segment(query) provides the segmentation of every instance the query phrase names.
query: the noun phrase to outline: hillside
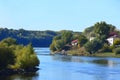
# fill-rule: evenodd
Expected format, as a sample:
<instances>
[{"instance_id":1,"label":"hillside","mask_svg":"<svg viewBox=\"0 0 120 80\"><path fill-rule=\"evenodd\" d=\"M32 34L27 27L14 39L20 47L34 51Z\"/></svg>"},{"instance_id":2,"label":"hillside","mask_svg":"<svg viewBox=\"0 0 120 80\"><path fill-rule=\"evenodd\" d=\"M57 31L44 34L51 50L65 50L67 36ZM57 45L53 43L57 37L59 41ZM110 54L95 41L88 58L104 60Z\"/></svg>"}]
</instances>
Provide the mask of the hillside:
<instances>
[{"instance_id":1,"label":"hillside","mask_svg":"<svg viewBox=\"0 0 120 80\"><path fill-rule=\"evenodd\" d=\"M21 44L26 45L30 43L33 43L31 44L35 47L49 47L50 43L51 44L53 37L57 35L58 33L58 32L46 30L47 31L31 31L22 29L16 30L4 28L0 28L0 40L2 40L9 37L14 38L15 38L18 44Z\"/></svg>"}]
</instances>

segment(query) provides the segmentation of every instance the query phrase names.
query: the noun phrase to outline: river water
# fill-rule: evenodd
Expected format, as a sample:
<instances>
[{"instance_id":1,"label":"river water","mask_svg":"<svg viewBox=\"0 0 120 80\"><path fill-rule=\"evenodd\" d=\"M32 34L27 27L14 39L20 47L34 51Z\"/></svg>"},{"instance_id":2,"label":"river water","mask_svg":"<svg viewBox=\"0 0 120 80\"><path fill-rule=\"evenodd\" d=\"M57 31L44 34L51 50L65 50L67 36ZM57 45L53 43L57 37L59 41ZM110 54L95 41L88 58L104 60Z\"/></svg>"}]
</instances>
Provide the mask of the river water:
<instances>
[{"instance_id":1,"label":"river water","mask_svg":"<svg viewBox=\"0 0 120 80\"><path fill-rule=\"evenodd\" d=\"M41 69L35 73L37 74L31 74L15 75L7 76L9 77L0 76L0 80L120 80L120 58L114 58L106 57L108 58L98 57L87 57L73 56L55 55L54 56L48 55L50 53L49 48L35 48L35 51L37 55L40 60L40 65L38 67Z\"/></svg>"}]
</instances>

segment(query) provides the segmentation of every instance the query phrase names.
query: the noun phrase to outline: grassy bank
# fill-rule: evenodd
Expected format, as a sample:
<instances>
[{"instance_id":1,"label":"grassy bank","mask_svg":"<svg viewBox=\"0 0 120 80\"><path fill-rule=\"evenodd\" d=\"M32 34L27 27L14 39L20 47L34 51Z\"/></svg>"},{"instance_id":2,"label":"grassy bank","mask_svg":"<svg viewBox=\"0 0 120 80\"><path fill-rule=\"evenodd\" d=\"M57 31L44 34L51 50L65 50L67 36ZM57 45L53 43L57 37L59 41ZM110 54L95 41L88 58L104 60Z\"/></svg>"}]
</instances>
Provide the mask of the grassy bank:
<instances>
[{"instance_id":1,"label":"grassy bank","mask_svg":"<svg viewBox=\"0 0 120 80\"><path fill-rule=\"evenodd\" d=\"M112 52L106 52L98 53L90 54L83 49L74 49L76 50L71 50L67 51L68 56L69 55L78 56L89 56L102 57L116 57L120 58L120 54L116 54Z\"/></svg>"}]
</instances>

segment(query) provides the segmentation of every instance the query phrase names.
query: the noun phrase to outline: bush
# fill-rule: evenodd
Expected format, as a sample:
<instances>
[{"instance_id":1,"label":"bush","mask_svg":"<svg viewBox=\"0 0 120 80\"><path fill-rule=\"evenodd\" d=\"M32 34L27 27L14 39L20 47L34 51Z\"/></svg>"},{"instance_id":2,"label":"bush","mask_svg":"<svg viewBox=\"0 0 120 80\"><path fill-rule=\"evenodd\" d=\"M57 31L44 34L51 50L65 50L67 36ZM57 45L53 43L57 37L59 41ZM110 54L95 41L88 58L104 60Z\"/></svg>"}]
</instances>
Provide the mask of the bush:
<instances>
[{"instance_id":1,"label":"bush","mask_svg":"<svg viewBox=\"0 0 120 80\"><path fill-rule=\"evenodd\" d=\"M85 50L91 54L95 53L100 49L102 48L102 44L100 40L96 39L94 40L93 40L89 42L86 43L84 47L85 47Z\"/></svg>"},{"instance_id":2,"label":"bush","mask_svg":"<svg viewBox=\"0 0 120 80\"><path fill-rule=\"evenodd\" d=\"M112 48L107 44L104 44L102 48L102 49L99 50L99 52L112 52Z\"/></svg>"},{"instance_id":3,"label":"bush","mask_svg":"<svg viewBox=\"0 0 120 80\"><path fill-rule=\"evenodd\" d=\"M18 45L16 44L16 40L15 40L11 38L9 38L2 40L0 43L0 69L12 68L13 69L20 69L33 68L39 65L39 61L35 53L34 52L33 48L31 44L26 46Z\"/></svg>"},{"instance_id":4,"label":"bush","mask_svg":"<svg viewBox=\"0 0 120 80\"><path fill-rule=\"evenodd\" d=\"M10 65L14 64L14 59L15 57L12 50L9 48L0 48L0 69L6 68Z\"/></svg>"},{"instance_id":5,"label":"bush","mask_svg":"<svg viewBox=\"0 0 120 80\"><path fill-rule=\"evenodd\" d=\"M120 54L120 47L116 48L114 50L115 55L116 54Z\"/></svg>"},{"instance_id":6,"label":"bush","mask_svg":"<svg viewBox=\"0 0 120 80\"><path fill-rule=\"evenodd\" d=\"M16 69L23 68L21 69L31 68L39 65L39 61L35 53L34 52L34 51L31 45L27 45L29 46L26 46L21 49L16 50L16 61L14 65L11 67Z\"/></svg>"},{"instance_id":7,"label":"bush","mask_svg":"<svg viewBox=\"0 0 120 80\"><path fill-rule=\"evenodd\" d=\"M118 38L114 40L113 44L116 45L120 45L120 39Z\"/></svg>"}]
</instances>

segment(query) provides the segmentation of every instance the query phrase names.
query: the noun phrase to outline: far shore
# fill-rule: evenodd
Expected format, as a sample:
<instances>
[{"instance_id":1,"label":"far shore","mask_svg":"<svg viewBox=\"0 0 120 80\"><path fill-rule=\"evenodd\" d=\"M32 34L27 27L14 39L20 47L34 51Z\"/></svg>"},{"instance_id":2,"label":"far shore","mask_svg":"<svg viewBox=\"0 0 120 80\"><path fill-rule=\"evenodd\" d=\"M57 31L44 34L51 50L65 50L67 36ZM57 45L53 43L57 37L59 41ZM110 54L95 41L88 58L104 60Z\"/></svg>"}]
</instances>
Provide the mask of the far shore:
<instances>
[{"instance_id":1,"label":"far shore","mask_svg":"<svg viewBox=\"0 0 120 80\"><path fill-rule=\"evenodd\" d=\"M52 55L60 55L73 56L83 56L96 57L113 57L120 58L120 54L116 54L112 52L96 53L92 54L86 53L70 53L72 54L66 53L69 51L64 52L64 53L61 51L57 51L49 53Z\"/></svg>"}]
</instances>

